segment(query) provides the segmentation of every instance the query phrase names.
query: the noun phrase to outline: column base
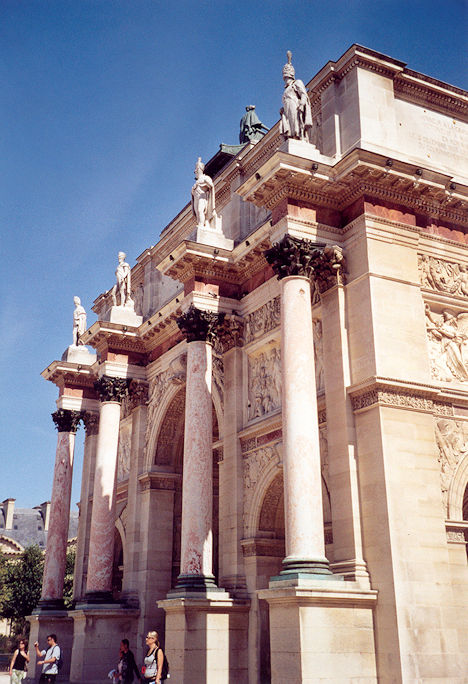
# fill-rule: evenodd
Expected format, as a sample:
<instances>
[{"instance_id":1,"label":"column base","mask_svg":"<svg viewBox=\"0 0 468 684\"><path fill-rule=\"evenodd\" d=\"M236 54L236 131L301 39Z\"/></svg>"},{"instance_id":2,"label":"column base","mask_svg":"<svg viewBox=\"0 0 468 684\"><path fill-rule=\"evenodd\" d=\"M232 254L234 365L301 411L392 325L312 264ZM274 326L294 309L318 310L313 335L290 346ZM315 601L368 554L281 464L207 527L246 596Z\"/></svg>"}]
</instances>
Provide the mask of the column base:
<instances>
[{"instance_id":1,"label":"column base","mask_svg":"<svg viewBox=\"0 0 468 684\"><path fill-rule=\"evenodd\" d=\"M124 636L136 634L139 611L122 607L118 605L110 606L105 606L97 604L83 607L81 603L78 609L69 613L74 623L74 633L73 648L66 651L71 659L69 684L101 684L106 681L109 671L116 668L116 650Z\"/></svg>"},{"instance_id":2,"label":"column base","mask_svg":"<svg viewBox=\"0 0 468 684\"><path fill-rule=\"evenodd\" d=\"M164 609L166 614L165 645L171 665L171 683L182 684L186 682L193 684L228 684L232 682L248 684L248 635L249 601L239 601L230 598L228 593L221 589L216 588L220 593L208 597L198 596L169 598L158 602L158 607Z\"/></svg>"},{"instance_id":3,"label":"column base","mask_svg":"<svg viewBox=\"0 0 468 684\"><path fill-rule=\"evenodd\" d=\"M63 599L40 599L37 606L33 611L32 615L41 614L47 611L57 611L66 612L65 604Z\"/></svg>"},{"instance_id":4,"label":"column base","mask_svg":"<svg viewBox=\"0 0 468 684\"><path fill-rule=\"evenodd\" d=\"M111 591L93 591L91 592L86 592L83 601L80 601L79 605L94 606L101 604L108 605L120 605L114 599Z\"/></svg>"},{"instance_id":5,"label":"column base","mask_svg":"<svg viewBox=\"0 0 468 684\"><path fill-rule=\"evenodd\" d=\"M271 582L268 589L257 592L259 598L267 600L269 607L271 658L271 684L282 684L286 682L332 682L336 684L347 684L351 681L361 681L367 684L377 684L373 615L377 597L376 591L362 589L357 582L332 581L324 582L309 575L309 579L285 580L283 584Z\"/></svg>"},{"instance_id":6,"label":"column base","mask_svg":"<svg viewBox=\"0 0 468 684\"><path fill-rule=\"evenodd\" d=\"M198 592L225 591L224 589L219 589L215 583L215 579L213 575L180 574L178 577L176 587L167 594L170 595L174 593L180 593L181 591Z\"/></svg>"},{"instance_id":7,"label":"column base","mask_svg":"<svg viewBox=\"0 0 468 684\"><path fill-rule=\"evenodd\" d=\"M315 579L332 579L341 580L344 578L335 576L330 570L329 562L326 558L310 559L305 559L286 557L282 562L283 569L280 571L280 575L271 578L271 581L278 581L286 579L298 579L311 577Z\"/></svg>"}]
</instances>

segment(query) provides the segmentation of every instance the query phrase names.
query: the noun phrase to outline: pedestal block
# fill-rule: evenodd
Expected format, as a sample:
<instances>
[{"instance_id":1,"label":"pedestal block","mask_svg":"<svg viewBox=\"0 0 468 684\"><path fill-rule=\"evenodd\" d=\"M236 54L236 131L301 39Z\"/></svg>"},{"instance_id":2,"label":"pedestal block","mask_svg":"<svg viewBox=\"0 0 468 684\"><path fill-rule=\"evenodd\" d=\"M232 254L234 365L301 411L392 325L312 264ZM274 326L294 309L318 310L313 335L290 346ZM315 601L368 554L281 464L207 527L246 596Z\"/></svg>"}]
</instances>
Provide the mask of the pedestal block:
<instances>
[{"instance_id":1,"label":"pedestal block","mask_svg":"<svg viewBox=\"0 0 468 684\"><path fill-rule=\"evenodd\" d=\"M137 633L137 619L139 614L138 610L124 608L103 604L97 608L88 608L79 609L69 612L74 624L73 654L71 653L71 663L69 680L70 684L104 684L109 681L107 677L110 670L115 668L118 660L118 651L120 642L123 638L127 638L131 641L133 636Z\"/></svg>"},{"instance_id":2,"label":"pedestal block","mask_svg":"<svg viewBox=\"0 0 468 684\"><path fill-rule=\"evenodd\" d=\"M248 620L249 602L230 599L227 592L206 592L202 597L194 593L158 602L158 606L166 611L166 651L170 664L171 684L228 684L232 683L248 684Z\"/></svg>"},{"instance_id":3,"label":"pedestal block","mask_svg":"<svg viewBox=\"0 0 468 684\"><path fill-rule=\"evenodd\" d=\"M36 666L37 659L35 654L34 643L37 641L41 650L48 648L46 639L49 634L57 634L57 642L61 649L63 661L63 666L57 679L58 683L60 681L68 682L69 678L74 631L74 626L73 621L69 615L68 611L62 610L43 610L37 609L36 613L26 618L30 625L29 645L30 661L28 668L27 678L23 681L30 683L38 681L42 669L42 665Z\"/></svg>"},{"instance_id":4,"label":"pedestal block","mask_svg":"<svg viewBox=\"0 0 468 684\"><path fill-rule=\"evenodd\" d=\"M299 579L270 582L270 589L258 591L258 596L268 602L270 618L271 684L315 684L319 683L347 684L354 682L361 684L377 684L373 618L373 610L377 597L377 592L360 588L358 582L348 582Z\"/></svg>"}]
</instances>

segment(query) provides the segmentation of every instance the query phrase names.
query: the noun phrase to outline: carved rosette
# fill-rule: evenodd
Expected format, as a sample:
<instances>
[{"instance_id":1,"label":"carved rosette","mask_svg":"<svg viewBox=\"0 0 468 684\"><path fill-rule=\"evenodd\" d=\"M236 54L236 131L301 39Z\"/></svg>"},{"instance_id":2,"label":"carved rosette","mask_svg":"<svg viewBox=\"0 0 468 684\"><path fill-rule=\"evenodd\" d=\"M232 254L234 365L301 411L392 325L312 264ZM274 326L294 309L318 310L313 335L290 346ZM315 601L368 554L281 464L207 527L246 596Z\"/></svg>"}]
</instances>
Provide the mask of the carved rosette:
<instances>
[{"instance_id":1,"label":"carved rosette","mask_svg":"<svg viewBox=\"0 0 468 684\"><path fill-rule=\"evenodd\" d=\"M99 428L99 414L86 411L82 411L81 416L85 427L86 435L94 435L98 434Z\"/></svg>"},{"instance_id":2,"label":"carved rosette","mask_svg":"<svg viewBox=\"0 0 468 684\"><path fill-rule=\"evenodd\" d=\"M58 432L67 432L76 433L82 416L80 411L77 411L65 409L59 409L51 414Z\"/></svg>"},{"instance_id":3,"label":"carved rosette","mask_svg":"<svg viewBox=\"0 0 468 684\"><path fill-rule=\"evenodd\" d=\"M94 383L94 387L99 395L101 402L117 402L121 403L126 396L127 396L130 383L130 379L124 378L116 378L108 376L103 376Z\"/></svg>"},{"instance_id":4,"label":"carved rosette","mask_svg":"<svg viewBox=\"0 0 468 684\"><path fill-rule=\"evenodd\" d=\"M342 249L336 245L319 248L312 241L285 235L281 240L265 252L265 257L279 279L291 276L302 276L313 280L320 294L337 284L344 284L344 272L345 262Z\"/></svg>"},{"instance_id":5,"label":"carved rosette","mask_svg":"<svg viewBox=\"0 0 468 684\"><path fill-rule=\"evenodd\" d=\"M179 328L189 343L195 341L204 341L212 346L216 338L224 321L225 313L216 313L208 311L203 311L191 305L187 312L175 320Z\"/></svg>"}]
</instances>

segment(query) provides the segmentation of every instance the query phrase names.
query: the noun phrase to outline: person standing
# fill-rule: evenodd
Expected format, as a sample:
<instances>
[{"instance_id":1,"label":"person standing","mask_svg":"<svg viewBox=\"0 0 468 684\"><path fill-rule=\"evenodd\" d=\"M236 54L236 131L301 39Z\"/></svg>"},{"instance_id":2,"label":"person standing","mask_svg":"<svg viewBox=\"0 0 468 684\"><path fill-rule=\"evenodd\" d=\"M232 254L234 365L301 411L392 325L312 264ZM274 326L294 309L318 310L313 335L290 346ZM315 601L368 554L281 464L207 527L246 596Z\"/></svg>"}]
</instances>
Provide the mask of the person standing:
<instances>
[{"instance_id":1,"label":"person standing","mask_svg":"<svg viewBox=\"0 0 468 684\"><path fill-rule=\"evenodd\" d=\"M133 652L129 648L129 643L128 639L123 639L121 642L121 680L123 684L131 684L134 680L134 675L135 673L138 681L140 679L140 675Z\"/></svg>"},{"instance_id":2,"label":"person standing","mask_svg":"<svg viewBox=\"0 0 468 684\"><path fill-rule=\"evenodd\" d=\"M54 633L47 636L47 642L48 648L41 651L39 650L38 641L34 644L37 656L42 659L37 661L37 665L42 665L42 672L39 681L45 684L54 684L58 673L58 662L61 656L60 648L57 642L57 637Z\"/></svg>"},{"instance_id":3,"label":"person standing","mask_svg":"<svg viewBox=\"0 0 468 684\"><path fill-rule=\"evenodd\" d=\"M162 681L162 672L164 660L164 654L160 646L157 631L149 631L146 638L146 642L148 647L148 651L144 659L144 664L145 668L143 681L150 682L154 682L158 684Z\"/></svg>"},{"instance_id":4,"label":"person standing","mask_svg":"<svg viewBox=\"0 0 468 684\"><path fill-rule=\"evenodd\" d=\"M10 666L9 672L11 684L18 684L25 678L27 670L27 664L30 659L28 652L28 641L25 639L19 639L18 648L14 651Z\"/></svg>"}]
</instances>

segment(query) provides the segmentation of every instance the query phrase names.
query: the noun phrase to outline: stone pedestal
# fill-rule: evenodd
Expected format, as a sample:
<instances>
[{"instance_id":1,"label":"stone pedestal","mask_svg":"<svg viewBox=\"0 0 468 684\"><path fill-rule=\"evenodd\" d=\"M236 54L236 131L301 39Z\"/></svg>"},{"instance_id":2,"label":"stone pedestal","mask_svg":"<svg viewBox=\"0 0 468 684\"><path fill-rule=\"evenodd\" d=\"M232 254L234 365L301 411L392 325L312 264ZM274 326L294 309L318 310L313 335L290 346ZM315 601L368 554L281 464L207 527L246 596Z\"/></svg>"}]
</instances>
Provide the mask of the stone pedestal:
<instances>
[{"instance_id":1,"label":"stone pedestal","mask_svg":"<svg viewBox=\"0 0 468 684\"><path fill-rule=\"evenodd\" d=\"M248 684L248 616L249 602L231 600L227 592L207 592L203 597L193 594L158 602L158 606L166 611L166 651L170 662L171 684L229 684L234 681L238 684Z\"/></svg>"},{"instance_id":2,"label":"stone pedestal","mask_svg":"<svg viewBox=\"0 0 468 684\"><path fill-rule=\"evenodd\" d=\"M116 667L120 641L124 638L132 639L137 630L138 610L121 608L110 605L102 605L97 608L88 607L69 612L74 624L74 631L73 652L70 651L71 662L69 684L104 684L107 680L108 672Z\"/></svg>"},{"instance_id":3,"label":"stone pedestal","mask_svg":"<svg viewBox=\"0 0 468 684\"><path fill-rule=\"evenodd\" d=\"M232 250L234 246L234 240L226 237L225 236L222 230L222 224L221 217L217 216L212 225L203 227L201 226L197 226L196 235L196 242L228 250Z\"/></svg>"},{"instance_id":4,"label":"stone pedestal","mask_svg":"<svg viewBox=\"0 0 468 684\"><path fill-rule=\"evenodd\" d=\"M62 650L63 666L57 681L68 681L69 677L74 633L74 628L73 621L66 610L39 610L34 614L26 618L30 625L29 644L30 662L28 665L27 679L23 681L32 683L38 680L43 666L36 666L37 659L35 654L34 643L37 641L41 650L48 648L46 639L49 634L56 634L58 644Z\"/></svg>"},{"instance_id":5,"label":"stone pedestal","mask_svg":"<svg viewBox=\"0 0 468 684\"><path fill-rule=\"evenodd\" d=\"M92 365L96 362L97 356L96 352L94 350L92 351L87 347L83 345L70 345L65 351L62 356L62 361L66 361L71 363L75 363L88 366Z\"/></svg>"},{"instance_id":6,"label":"stone pedestal","mask_svg":"<svg viewBox=\"0 0 468 684\"><path fill-rule=\"evenodd\" d=\"M376 602L377 592L361 589L356 582L321 581L314 578L271 582L269 589L258 592L258 596L268 602L270 617L271 684L282 684L287 681L293 684L316 684L320 682L338 684L357 682L361 684L377 684L373 618L373 608Z\"/></svg>"},{"instance_id":7,"label":"stone pedestal","mask_svg":"<svg viewBox=\"0 0 468 684\"><path fill-rule=\"evenodd\" d=\"M133 306L112 306L110 310L109 317L109 322L114 323L135 327L139 327L143 321L143 317L135 313Z\"/></svg>"}]
</instances>

